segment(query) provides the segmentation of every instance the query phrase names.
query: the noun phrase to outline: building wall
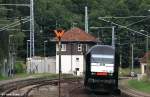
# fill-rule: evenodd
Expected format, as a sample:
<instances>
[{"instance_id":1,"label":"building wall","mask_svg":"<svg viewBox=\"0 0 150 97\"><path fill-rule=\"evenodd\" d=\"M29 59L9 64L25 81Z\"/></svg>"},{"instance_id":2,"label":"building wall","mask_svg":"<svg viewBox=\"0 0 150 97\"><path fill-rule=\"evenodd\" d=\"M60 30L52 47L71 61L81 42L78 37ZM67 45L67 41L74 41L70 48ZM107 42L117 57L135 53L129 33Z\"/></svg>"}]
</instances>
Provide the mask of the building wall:
<instances>
[{"instance_id":1,"label":"building wall","mask_svg":"<svg viewBox=\"0 0 150 97\"><path fill-rule=\"evenodd\" d=\"M89 48L95 44L93 43L86 43L88 44L82 43L63 43L61 44L66 44L66 50L64 51L63 49L61 52L62 55L83 55L83 51L84 52L88 51ZM81 44L82 46L82 48L80 52L78 49L78 45ZM58 54L58 49L59 51L58 47L58 44L56 44L56 54Z\"/></svg>"},{"instance_id":2,"label":"building wall","mask_svg":"<svg viewBox=\"0 0 150 97\"><path fill-rule=\"evenodd\" d=\"M146 65L148 64L144 63L141 63L141 72L142 74L146 74Z\"/></svg>"},{"instance_id":3,"label":"building wall","mask_svg":"<svg viewBox=\"0 0 150 97\"><path fill-rule=\"evenodd\" d=\"M83 55L61 55L61 65L62 73L68 73L72 74L73 73L74 75L77 67L79 70L78 72L77 70L77 75L82 75L83 73L84 60ZM56 73L59 73L59 57L60 56L56 55Z\"/></svg>"}]
</instances>

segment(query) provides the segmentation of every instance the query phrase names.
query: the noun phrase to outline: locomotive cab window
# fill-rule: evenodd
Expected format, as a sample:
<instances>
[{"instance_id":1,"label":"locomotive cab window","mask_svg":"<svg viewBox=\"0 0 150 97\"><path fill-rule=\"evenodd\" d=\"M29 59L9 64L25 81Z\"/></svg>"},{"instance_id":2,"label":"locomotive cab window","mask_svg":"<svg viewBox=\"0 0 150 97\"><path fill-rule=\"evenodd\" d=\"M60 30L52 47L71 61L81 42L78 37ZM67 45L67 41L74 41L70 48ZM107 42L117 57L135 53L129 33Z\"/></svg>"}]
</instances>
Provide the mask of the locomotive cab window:
<instances>
[{"instance_id":1,"label":"locomotive cab window","mask_svg":"<svg viewBox=\"0 0 150 97\"><path fill-rule=\"evenodd\" d=\"M114 56L113 55L109 55L97 54L93 54L91 57L91 72L102 72L113 73L114 71Z\"/></svg>"},{"instance_id":2,"label":"locomotive cab window","mask_svg":"<svg viewBox=\"0 0 150 97\"><path fill-rule=\"evenodd\" d=\"M91 60L92 63L102 63L113 64L114 63L114 59L113 55L92 55Z\"/></svg>"}]
</instances>

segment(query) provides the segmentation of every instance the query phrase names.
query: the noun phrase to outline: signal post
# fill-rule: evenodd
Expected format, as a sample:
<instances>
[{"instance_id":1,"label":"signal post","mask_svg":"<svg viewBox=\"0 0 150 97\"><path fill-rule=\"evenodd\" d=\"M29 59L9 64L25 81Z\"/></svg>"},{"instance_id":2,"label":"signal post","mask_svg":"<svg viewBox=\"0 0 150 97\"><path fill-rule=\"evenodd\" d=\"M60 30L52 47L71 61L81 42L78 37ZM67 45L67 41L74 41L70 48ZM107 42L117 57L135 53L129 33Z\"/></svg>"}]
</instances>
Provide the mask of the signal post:
<instances>
[{"instance_id":1,"label":"signal post","mask_svg":"<svg viewBox=\"0 0 150 97\"><path fill-rule=\"evenodd\" d=\"M62 95L60 95L61 93L61 89L60 91L61 85L60 86L61 76L61 72L62 74L61 67L61 39L64 34L64 30L60 29L56 30L54 30L55 33L58 40L58 45L59 51L58 55L59 53L59 97Z\"/></svg>"}]
</instances>

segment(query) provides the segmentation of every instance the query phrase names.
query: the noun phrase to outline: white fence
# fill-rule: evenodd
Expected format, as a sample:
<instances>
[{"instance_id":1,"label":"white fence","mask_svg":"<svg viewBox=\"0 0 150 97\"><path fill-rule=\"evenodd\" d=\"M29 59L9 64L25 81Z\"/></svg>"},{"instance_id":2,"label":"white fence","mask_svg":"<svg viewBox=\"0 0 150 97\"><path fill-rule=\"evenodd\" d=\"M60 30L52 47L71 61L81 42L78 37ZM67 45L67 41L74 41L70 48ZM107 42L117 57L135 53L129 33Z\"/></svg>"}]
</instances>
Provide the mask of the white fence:
<instances>
[{"instance_id":1,"label":"white fence","mask_svg":"<svg viewBox=\"0 0 150 97\"><path fill-rule=\"evenodd\" d=\"M27 66L27 72L30 73L28 72L37 73L56 73L56 57L35 57L31 58L27 58L26 64Z\"/></svg>"}]
</instances>

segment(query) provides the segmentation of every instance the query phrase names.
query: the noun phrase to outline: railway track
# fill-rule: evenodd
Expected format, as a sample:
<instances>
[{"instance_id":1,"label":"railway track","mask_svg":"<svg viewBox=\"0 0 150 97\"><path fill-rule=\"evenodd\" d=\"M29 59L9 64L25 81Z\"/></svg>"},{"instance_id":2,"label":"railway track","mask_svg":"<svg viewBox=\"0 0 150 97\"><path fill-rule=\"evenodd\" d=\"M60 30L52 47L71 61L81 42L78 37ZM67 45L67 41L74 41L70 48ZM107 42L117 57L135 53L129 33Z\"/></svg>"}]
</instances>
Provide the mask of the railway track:
<instances>
[{"instance_id":1,"label":"railway track","mask_svg":"<svg viewBox=\"0 0 150 97\"><path fill-rule=\"evenodd\" d=\"M33 89L38 88L42 86L48 85L52 85L57 86L58 82L58 79L54 79L42 78L34 78L32 79L22 80L8 83L6 84L2 84L0 87L0 97L28 97L28 95ZM67 81L69 82L74 81L74 78L62 78L61 83L62 81L62 83Z\"/></svg>"},{"instance_id":2,"label":"railway track","mask_svg":"<svg viewBox=\"0 0 150 97\"><path fill-rule=\"evenodd\" d=\"M35 78L33 79L24 80L8 83L10 84L4 84L0 86L0 92L1 96L0 97L58 97L58 79L54 79L40 78ZM109 93L99 92L93 92L86 89L85 88L83 85L83 83L82 79L68 78L63 78L61 81L61 97L150 97L149 95L145 96L147 95L140 94L134 91L129 89L130 88L122 87L120 86L121 91L121 95L114 95ZM50 91L52 87L55 87L55 95L52 96L48 96L53 93L53 91L51 91L52 93L50 93ZM46 91L43 89L47 89Z\"/></svg>"},{"instance_id":3,"label":"railway track","mask_svg":"<svg viewBox=\"0 0 150 97\"><path fill-rule=\"evenodd\" d=\"M22 97L20 96L25 97L21 94L17 93L13 93L13 91L18 90L18 91L23 88L25 87L29 87L30 85L30 87L34 86L39 85L43 82L49 81L49 79L39 78L32 78L34 79L21 80L13 82L8 83L10 84L7 83L0 86L0 91L1 97Z\"/></svg>"}]
</instances>

